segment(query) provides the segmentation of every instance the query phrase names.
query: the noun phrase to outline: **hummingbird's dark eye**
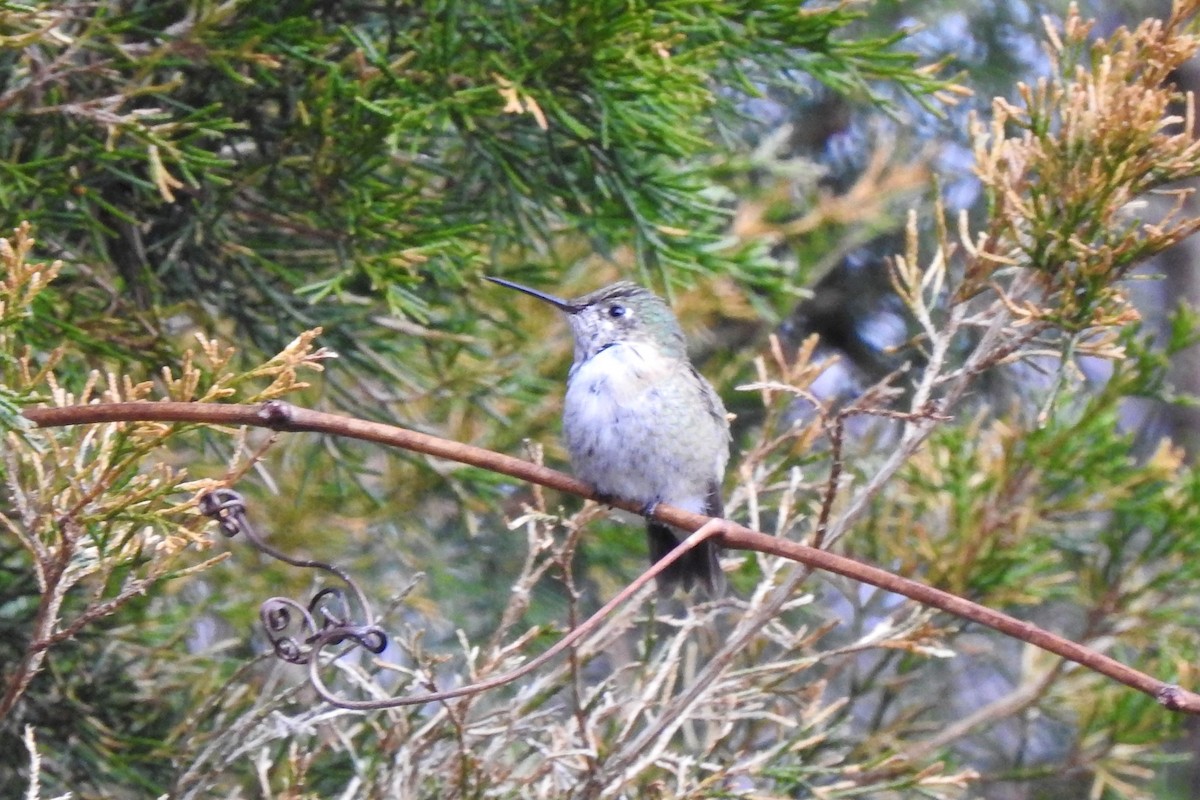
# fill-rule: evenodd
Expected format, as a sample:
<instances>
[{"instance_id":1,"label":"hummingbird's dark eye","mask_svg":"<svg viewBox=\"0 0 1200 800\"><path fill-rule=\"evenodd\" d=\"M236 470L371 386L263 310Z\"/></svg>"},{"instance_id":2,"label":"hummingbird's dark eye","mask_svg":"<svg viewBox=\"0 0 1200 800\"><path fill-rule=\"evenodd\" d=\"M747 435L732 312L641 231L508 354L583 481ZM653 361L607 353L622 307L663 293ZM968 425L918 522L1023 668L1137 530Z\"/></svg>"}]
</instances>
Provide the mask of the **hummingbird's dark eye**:
<instances>
[{"instance_id":1,"label":"hummingbird's dark eye","mask_svg":"<svg viewBox=\"0 0 1200 800\"><path fill-rule=\"evenodd\" d=\"M627 309L623 305L615 304L609 307L608 312L611 317L616 318L623 317L626 313Z\"/></svg>"}]
</instances>

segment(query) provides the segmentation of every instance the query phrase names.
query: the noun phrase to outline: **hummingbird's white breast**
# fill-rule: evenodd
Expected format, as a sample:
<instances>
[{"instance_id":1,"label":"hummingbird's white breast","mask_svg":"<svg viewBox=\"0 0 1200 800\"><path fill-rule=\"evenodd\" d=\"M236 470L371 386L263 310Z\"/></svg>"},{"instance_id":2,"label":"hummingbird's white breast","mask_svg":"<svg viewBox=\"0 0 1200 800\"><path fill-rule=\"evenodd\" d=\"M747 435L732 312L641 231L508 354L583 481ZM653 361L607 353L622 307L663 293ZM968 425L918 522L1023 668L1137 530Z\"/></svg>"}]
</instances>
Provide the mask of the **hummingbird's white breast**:
<instances>
[{"instance_id":1,"label":"hummingbird's white breast","mask_svg":"<svg viewBox=\"0 0 1200 800\"><path fill-rule=\"evenodd\" d=\"M640 503L664 502L703 514L710 488L723 474L728 455L728 433L723 418L718 422L709 412L705 391L711 391L685 360L664 356L656 346L643 342L617 342L572 368L564 404L564 438L576 475L601 493Z\"/></svg>"}]
</instances>

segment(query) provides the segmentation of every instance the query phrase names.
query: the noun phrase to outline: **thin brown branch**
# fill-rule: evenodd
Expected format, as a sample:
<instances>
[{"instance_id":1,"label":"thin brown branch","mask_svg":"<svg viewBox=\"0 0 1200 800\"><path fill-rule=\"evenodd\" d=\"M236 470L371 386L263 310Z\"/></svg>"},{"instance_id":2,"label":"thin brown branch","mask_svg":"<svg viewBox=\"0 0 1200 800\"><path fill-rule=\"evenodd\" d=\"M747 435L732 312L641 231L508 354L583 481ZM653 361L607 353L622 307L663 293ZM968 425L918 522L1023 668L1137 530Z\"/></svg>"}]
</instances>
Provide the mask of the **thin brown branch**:
<instances>
[{"instance_id":1,"label":"thin brown branch","mask_svg":"<svg viewBox=\"0 0 1200 800\"><path fill-rule=\"evenodd\" d=\"M308 431L339 435L405 449L490 470L590 499L600 500L585 484L560 472L516 458L394 426L299 408L277 400L255 406L165 402L118 403L25 410L25 417L43 428L77 424L150 421L259 426L282 431ZM724 547L769 553L880 588L990 628L1060 656L1155 698L1164 708L1200 715L1200 695L1140 672L1101 653L1006 614L862 562L755 531L727 520L717 520L662 504L654 509L654 518L683 529L704 534L690 536L686 542L691 547L707 536L719 536ZM583 637L602 618L671 561L662 559L591 618L540 657L505 676L439 695L443 698L491 688L499 679L520 677ZM338 701L326 692L326 699L349 708L376 708L376 702L357 703ZM604 499L611 504L637 514L643 510L637 504ZM318 689L322 689L315 659L310 664L310 673ZM679 555L684 548L679 547L670 555Z\"/></svg>"},{"instance_id":2,"label":"thin brown branch","mask_svg":"<svg viewBox=\"0 0 1200 800\"><path fill-rule=\"evenodd\" d=\"M830 427L833 429L829 432L830 450L830 470L810 545L818 549L823 546L834 503L837 496L843 468L842 453L846 416L838 413Z\"/></svg>"},{"instance_id":3,"label":"thin brown branch","mask_svg":"<svg viewBox=\"0 0 1200 800\"><path fill-rule=\"evenodd\" d=\"M56 553L39 556L41 594L34 622L34 636L13 673L5 678L7 686L0 700L0 720L11 711L39 670L46 656L47 647L39 644L50 639L58 618L59 610L66 595L72 584L64 578L75 549L71 537L66 537Z\"/></svg>"},{"instance_id":4,"label":"thin brown branch","mask_svg":"<svg viewBox=\"0 0 1200 800\"><path fill-rule=\"evenodd\" d=\"M720 534L728 523L726 520L702 517L707 522L644 572L580 625L572 630L543 653L511 671L468 685L411 697L356 701L339 698L328 687L320 676L320 659L314 655L332 640L330 632L322 633L313 643L314 657L309 660L309 678L314 688L327 702L340 707L358 710L379 710L401 706L422 705L475 694L501 687L537 670L572 648L598 628L613 611L632 597L638 591L691 549L707 539Z\"/></svg>"}]
</instances>

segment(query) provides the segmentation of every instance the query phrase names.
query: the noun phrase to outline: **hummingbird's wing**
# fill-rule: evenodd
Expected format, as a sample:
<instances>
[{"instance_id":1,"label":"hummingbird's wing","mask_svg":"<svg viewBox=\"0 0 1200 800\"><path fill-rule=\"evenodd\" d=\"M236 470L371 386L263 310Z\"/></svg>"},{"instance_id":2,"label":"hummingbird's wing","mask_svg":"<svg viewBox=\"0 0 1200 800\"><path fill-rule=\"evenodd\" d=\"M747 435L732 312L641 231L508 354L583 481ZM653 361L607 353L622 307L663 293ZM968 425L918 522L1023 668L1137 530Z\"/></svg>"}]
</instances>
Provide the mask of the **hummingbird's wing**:
<instances>
[{"instance_id":1,"label":"hummingbird's wing","mask_svg":"<svg viewBox=\"0 0 1200 800\"><path fill-rule=\"evenodd\" d=\"M719 559L721 548L711 539L704 542L697 550L697 558L703 555L707 563L705 573L702 577L702 582L706 587L710 596L716 598L724 595L726 591L726 577L720 566ZM720 480L714 480L709 485L704 513L710 517L724 518L724 508Z\"/></svg>"},{"instance_id":2,"label":"hummingbird's wing","mask_svg":"<svg viewBox=\"0 0 1200 800\"><path fill-rule=\"evenodd\" d=\"M721 493L721 485L719 481L713 480L709 485L703 514L712 517L724 517L723 501Z\"/></svg>"},{"instance_id":3,"label":"hummingbird's wing","mask_svg":"<svg viewBox=\"0 0 1200 800\"><path fill-rule=\"evenodd\" d=\"M730 431L725 407L714 387L689 363L696 384L700 387L707 412L724 436L724 446L718 454L713 477L707 485L702 513L712 517L724 517L724 509L721 486L729 453ZM692 580L696 579L712 598L724 596L727 586L725 576L719 564L720 549L714 541L708 540L692 550L678 562L677 566L686 588L690 588Z\"/></svg>"},{"instance_id":4,"label":"hummingbird's wing","mask_svg":"<svg viewBox=\"0 0 1200 800\"><path fill-rule=\"evenodd\" d=\"M713 419L728 433L728 422L724 405L715 389L708 380L695 369L694 365L689 363L688 366L694 379L694 384L700 386L705 404L706 410Z\"/></svg>"}]
</instances>

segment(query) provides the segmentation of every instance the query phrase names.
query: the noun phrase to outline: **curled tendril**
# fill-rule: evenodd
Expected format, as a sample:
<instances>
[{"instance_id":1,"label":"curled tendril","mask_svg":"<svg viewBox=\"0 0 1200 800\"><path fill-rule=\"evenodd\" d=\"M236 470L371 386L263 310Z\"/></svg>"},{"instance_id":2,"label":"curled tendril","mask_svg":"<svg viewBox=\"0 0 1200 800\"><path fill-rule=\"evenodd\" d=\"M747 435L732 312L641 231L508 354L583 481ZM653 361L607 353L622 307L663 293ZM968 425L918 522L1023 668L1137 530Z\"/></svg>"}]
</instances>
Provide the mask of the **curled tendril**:
<instances>
[{"instance_id":1,"label":"curled tendril","mask_svg":"<svg viewBox=\"0 0 1200 800\"><path fill-rule=\"evenodd\" d=\"M309 612L322 617L322 626L345 626L349 624L349 610L344 592L339 589L328 587L318 592L309 603Z\"/></svg>"},{"instance_id":2,"label":"curled tendril","mask_svg":"<svg viewBox=\"0 0 1200 800\"><path fill-rule=\"evenodd\" d=\"M223 534L231 538L251 528L246 518L244 500L240 494L230 489L220 489L216 491L204 494L199 501L199 509L202 514L214 518L218 523Z\"/></svg>"},{"instance_id":3,"label":"curled tendril","mask_svg":"<svg viewBox=\"0 0 1200 800\"><path fill-rule=\"evenodd\" d=\"M313 660L324 646L349 642L378 655L387 647L387 634L372 622L356 624L348 593L341 588L327 587L317 592L306 605L290 598L272 597L261 604L259 616L277 658L295 664L306 664ZM217 520L223 534L231 538L242 533L257 550L271 557L297 567L316 569L332 573L348 586L362 616L373 621L374 615L364 593L346 571L326 562L290 557L265 542L249 522L243 497L232 489L220 489L200 497L200 512Z\"/></svg>"},{"instance_id":4,"label":"curled tendril","mask_svg":"<svg viewBox=\"0 0 1200 800\"><path fill-rule=\"evenodd\" d=\"M355 625L351 623L351 605L344 590L337 588L325 588L316 593L306 606L290 598L272 597L260 606L260 618L277 657L289 663L307 665L311 685L324 700L338 707L360 710L373 710L423 704L475 693L507 684L540 667L592 632L612 611L694 546L723 530L725 520L713 519L654 565L594 615L540 655L507 673L467 686L415 696L370 700L352 700L337 696L320 675L320 653L327 646L352 643L340 656L359 646L377 655L387 647L387 635L375 624ZM329 571L345 582L366 619L374 619L362 590L343 570L325 562L292 558L268 545L257 533L246 518L244 499L234 490L222 489L201 497L200 510L218 521L227 537L245 534L255 548L271 557L295 566Z\"/></svg>"}]
</instances>

